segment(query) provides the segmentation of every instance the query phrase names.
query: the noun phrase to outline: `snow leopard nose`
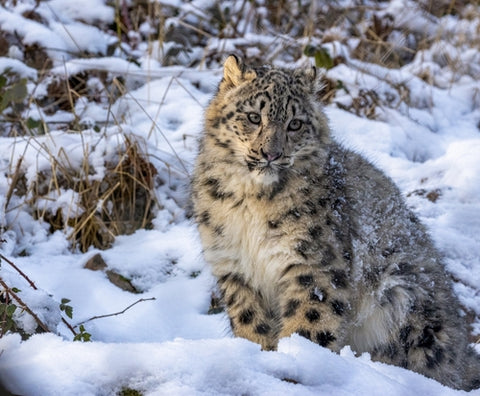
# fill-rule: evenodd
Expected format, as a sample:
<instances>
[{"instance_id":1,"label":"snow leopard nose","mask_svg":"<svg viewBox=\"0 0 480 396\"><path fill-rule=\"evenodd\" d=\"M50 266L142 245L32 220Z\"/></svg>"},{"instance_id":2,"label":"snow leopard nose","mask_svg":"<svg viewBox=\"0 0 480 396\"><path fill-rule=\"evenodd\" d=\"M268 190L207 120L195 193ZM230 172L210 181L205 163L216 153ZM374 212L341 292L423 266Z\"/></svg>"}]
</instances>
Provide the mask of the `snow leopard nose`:
<instances>
[{"instance_id":1,"label":"snow leopard nose","mask_svg":"<svg viewBox=\"0 0 480 396\"><path fill-rule=\"evenodd\" d=\"M269 162L275 161L277 159L281 157L282 153L280 152L275 152L269 153L271 152L265 152L262 147L262 149L260 150L263 157Z\"/></svg>"}]
</instances>

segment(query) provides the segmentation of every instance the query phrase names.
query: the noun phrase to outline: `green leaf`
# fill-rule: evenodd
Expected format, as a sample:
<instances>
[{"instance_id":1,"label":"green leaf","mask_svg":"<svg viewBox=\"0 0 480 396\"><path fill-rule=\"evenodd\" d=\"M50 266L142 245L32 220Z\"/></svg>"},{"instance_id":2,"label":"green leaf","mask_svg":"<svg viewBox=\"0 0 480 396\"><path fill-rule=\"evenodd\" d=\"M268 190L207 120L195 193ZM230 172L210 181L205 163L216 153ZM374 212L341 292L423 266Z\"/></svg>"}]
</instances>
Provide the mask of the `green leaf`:
<instances>
[{"instance_id":1,"label":"green leaf","mask_svg":"<svg viewBox=\"0 0 480 396\"><path fill-rule=\"evenodd\" d=\"M88 342L91 341L91 335L89 333L85 332L86 333L82 333L82 339L84 342Z\"/></svg>"},{"instance_id":2,"label":"green leaf","mask_svg":"<svg viewBox=\"0 0 480 396\"><path fill-rule=\"evenodd\" d=\"M17 308L17 306L13 304L9 304L6 309L6 312L8 317L12 317L13 314Z\"/></svg>"},{"instance_id":3,"label":"green leaf","mask_svg":"<svg viewBox=\"0 0 480 396\"><path fill-rule=\"evenodd\" d=\"M26 88L27 79L23 78L6 89L4 91L0 98L0 112L4 110L10 103L20 103L24 100L27 95L27 86Z\"/></svg>"},{"instance_id":4,"label":"green leaf","mask_svg":"<svg viewBox=\"0 0 480 396\"><path fill-rule=\"evenodd\" d=\"M314 57L315 61L315 66L320 68L331 69L334 65L333 60L330 55L327 49L322 47L319 48L311 45L306 45L304 49L304 54L309 57Z\"/></svg>"},{"instance_id":5,"label":"green leaf","mask_svg":"<svg viewBox=\"0 0 480 396\"><path fill-rule=\"evenodd\" d=\"M315 63L316 67L319 67L327 69L331 69L334 65L333 60L330 55L327 49L323 48L319 48L315 53L314 57L315 59Z\"/></svg>"},{"instance_id":6,"label":"green leaf","mask_svg":"<svg viewBox=\"0 0 480 396\"><path fill-rule=\"evenodd\" d=\"M73 340L76 341L88 342L91 341L91 334L85 331L85 329L84 325L80 325L79 327L79 331L81 331L76 335L75 336Z\"/></svg>"},{"instance_id":7,"label":"green leaf","mask_svg":"<svg viewBox=\"0 0 480 396\"><path fill-rule=\"evenodd\" d=\"M6 322L3 327L2 332L5 333L13 329L14 327L14 323L11 319L7 319Z\"/></svg>"},{"instance_id":8,"label":"green leaf","mask_svg":"<svg viewBox=\"0 0 480 396\"><path fill-rule=\"evenodd\" d=\"M24 77L23 79L21 79L10 87L9 89L5 91L4 99L6 99L10 101L10 102L19 103L23 101L27 95L27 90L26 85L27 81Z\"/></svg>"},{"instance_id":9,"label":"green leaf","mask_svg":"<svg viewBox=\"0 0 480 396\"><path fill-rule=\"evenodd\" d=\"M73 318L73 307L69 305L67 305L71 300L66 298L62 298L61 301L61 303L59 307L61 311L64 311L67 316L71 319Z\"/></svg>"},{"instance_id":10,"label":"green leaf","mask_svg":"<svg viewBox=\"0 0 480 396\"><path fill-rule=\"evenodd\" d=\"M15 287L12 287L11 289L14 293L18 293L22 291L21 290Z\"/></svg>"},{"instance_id":11,"label":"green leaf","mask_svg":"<svg viewBox=\"0 0 480 396\"><path fill-rule=\"evenodd\" d=\"M143 395L141 392L131 388L125 387L123 388L122 388L120 392L117 393L117 396L141 396Z\"/></svg>"},{"instance_id":12,"label":"green leaf","mask_svg":"<svg viewBox=\"0 0 480 396\"><path fill-rule=\"evenodd\" d=\"M337 80L337 84L336 89L338 90L342 89L345 90L346 93L349 93L349 90L348 89L344 84L342 80Z\"/></svg>"},{"instance_id":13,"label":"green leaf","mask_svg":"<svg viewBox=\"0 0 480 396\"><path fill-rule=\"evenodd\" d=\"M29 117L26 122L26 125L28 129L35 129L41 126L41 124L42 124L40 120L36 120L30 117Z\"/></svg>"},{"instance_id":14,"label":"green leaf","mask_svg":"<svg viewBox=\"0 0 480 396\"><path fill-rule=\"evenodd\" d=\"M201 271L192 271L190 274L190 278L194 278L193 279L198 277L201 273Z\"/></svg>"},{"instance_id":15,"label":"green leaf","mask_svg":"<svg viewBox=\"0 0 480 396\"><path fill-rule=\"evenodd\" d=\"M4 87L6 85L7 79L4 75L0 75L0 89Z\"/></svg>"},{"instance_id":16,"label":"green leaf","mask_svg":"<svg viewBox=\"0 0 480 396\"><path fill-rule=\"evenodd\" d=\"M317 50L315 46L310 45L306 45L304 49L304 54L309 57L314 57Z\"/></svg>"},{"instance_id":17,"label":"green leaf","mask_svg":"<svg viewBox=\"0 0 480 396\"><path fill-rule=\"evenodd\" d=\"M70 306L66 306L65 309L65 313L71 320L73 317L73 308Z\"/></svg>"}]
</instances>

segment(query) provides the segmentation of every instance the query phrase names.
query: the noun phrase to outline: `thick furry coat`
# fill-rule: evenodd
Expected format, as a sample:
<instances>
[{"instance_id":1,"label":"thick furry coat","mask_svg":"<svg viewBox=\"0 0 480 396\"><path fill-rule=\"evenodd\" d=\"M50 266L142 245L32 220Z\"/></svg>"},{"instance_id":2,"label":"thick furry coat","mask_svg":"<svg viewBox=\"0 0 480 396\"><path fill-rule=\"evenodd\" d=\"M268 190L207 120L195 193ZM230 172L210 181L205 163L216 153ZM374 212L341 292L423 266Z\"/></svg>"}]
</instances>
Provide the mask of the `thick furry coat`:
<instances>
[{"instance_id":1,"label":"thick furry coat","mask_svg":"<svg viewBox=\"0 0 480 396\"><path fill-rule=\"evenodd\" d=\"M233 55L225 61L223 79L206 112L206 122L192 183L192 203L206 258L218 280L234 334L261 344L264 349L275 349L279 339L295 332L336 352L348 344L357 352L369 352L373 359L411 369L452 387L469 390L480 386L480 365L478 355L468 346L466 327L440 257L420 221L406 206L400 193L391 180L362 157L332 141L326 118L315 96L317 87L315 69L294 70L271 67L249 68Z\"/></svg>"}]
</instances>

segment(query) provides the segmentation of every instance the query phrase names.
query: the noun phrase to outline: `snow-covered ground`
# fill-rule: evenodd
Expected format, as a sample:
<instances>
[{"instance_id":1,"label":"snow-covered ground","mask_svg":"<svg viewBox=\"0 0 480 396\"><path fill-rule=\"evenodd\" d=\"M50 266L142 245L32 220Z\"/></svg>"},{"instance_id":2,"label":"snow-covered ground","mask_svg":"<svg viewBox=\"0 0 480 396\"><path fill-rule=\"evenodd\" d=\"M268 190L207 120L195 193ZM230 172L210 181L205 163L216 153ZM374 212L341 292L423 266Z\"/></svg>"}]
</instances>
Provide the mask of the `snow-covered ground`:
<instances>
[{"instance_id":1,"label":"snow-covered ground","mask_svg":"<svg viewBox=\"0 0 480 396\"><path fill-rule=\"evenodd\" d=\"M5 261L0 261L0 279L9 284L53 332L34 335L24 342L18 334L7 334L0 338L0 379L12 393L22 395L114 395L129 387L147 395L445 395L460 393L410 371L371 361L368 354L357 357L346 347L339 355L295 335L281 341L277 352L263 352L258 345L232 337L225 313L208 313L216 283L203 259L196 229L185 213L186 187L195 156L197 138L202 128L203 110L221 77L221 68L162 66L153 52L139 46L139 61L135 64L115 56L105 56L113 38L94 26L94 21L112 22L114 11L101 0L83 2L54 0L39 3L27 1L0 6L0 30L18 33L26 43L43 45L53 60L51 75L70 74L93 68L123 74L127 91L107 108L106 103L77 100L76 111L84 124L105 124L101 131L86 128L81 134L59 129L37 136L0 136L0 198L1 254L14 262L38 286L36 291ZM454 280L455 290L473 323L472 339L480 335L480 130L480 51L453 48L449 54L471 67L456 74L435 57L439 50L433 47L418 54L412 62L398 69L388 69L350 59L348 42L327 44L348 61L325 72L330 80L343 82L333 103L325 107L335 137L344 144L363 153L397 183L412 208L426 224L439 249L445 254L445 263ZM112 247L104 251L92 248L85 253L70 250L69 228L51 233L43 219L35 220L24 203L26 198L9 194L11 173L20 160L27 183L51 168L52 158L68 158L70 165L80 167L86 151L95 177L102 178L106 161L124 145L126 136L136 140L147 152L163 183L157 183L156 196L161 205L150 229L116 237ZM18 49L10 48L7 56L0 57L0 74L9 69L28 79L27 88L32 91L39 70L26 66ZM447 35L480 35L480 10L472 8L477 17L457 23L455 17L443 17L440 31ZM125 277L140 293L135 295L112 284L104 271L91 271L83 266L99 252L110 270ZM352 111L352 102L372 89L387 106L376 105L376 117L367 118ZM59 208L66 216L78 199L73 192L60 189L40 204L55 213ZM78 342L61 319L61 314L74 326L83 323L93 342ZM35 331L36 324L29 314L17 310L15 318L27 331ZM100 56L85 60L57 55L60 48L66 53L80 49ZM407 9L411 1L390 1L389 11L401 17L402 4ZM66 317L57 307L65 297L73 308L73 320ZM23 18L25 10L35 9L49 24ZM30 107L24 117L50 117ZM59 111L51 119L68 121L72 114ZM122 313L92 320L88 318L120 312L141 299L145 299ZM419 20L407 19L401 23L429 25L419 16ZM428 72L435 81L427 83L418 76ZM409 92L409 103L399 97L401 92ZM304 56L297 64L311 61ZM118 121L108 125L108 116Z\"/></svg>"}]
</instances>

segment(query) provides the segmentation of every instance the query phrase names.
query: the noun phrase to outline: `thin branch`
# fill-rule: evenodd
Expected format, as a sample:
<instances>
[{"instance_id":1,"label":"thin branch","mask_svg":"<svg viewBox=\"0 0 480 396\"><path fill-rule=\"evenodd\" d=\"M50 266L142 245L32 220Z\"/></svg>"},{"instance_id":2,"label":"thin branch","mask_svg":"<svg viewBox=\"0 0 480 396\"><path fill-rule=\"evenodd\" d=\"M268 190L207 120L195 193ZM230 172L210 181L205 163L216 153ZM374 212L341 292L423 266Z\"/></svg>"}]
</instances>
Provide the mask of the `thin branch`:
<instances>
[{"instance_id":1,"label":"thin branch","mask_svg":"<svg viewBox=\"0 0 480 396\"><path fill-rule=\"evenodd\" d=\"M13 172L12 180L6 195L5 204L5 208L6 210L8 206L13 193L18 181L20 178L20 173L21 165L23 160L23 156L22 155L17 162L16 168L14 174Z\"/></svg>"},{"instance_id":2,"label":"thin branch","mask_svg":"<svg viewBox=\"0 0 480 396\"><path fill-rule=\"evenodd\" d=\"M0 278L0 285L4 287L6 292L21 305L22 309L23 309L29 313L35 320L40 327L46 332L51 332L50 330L40 319L28 306L27 304L23 302L13 290Z\"/></svg>"},{"instance_id":3,"label":"thin branch","mask_svg":"<svg viewBox=\"0 0 480 396\"><path fill-rule=\"evenodd\" d=\"M25 278L30 285L34 290L38 290L38 289L32 280L29 279L27 275L20 270L14 263L1 254L0 255L0 259L5 261L9 264L24 278Z\"/></svg>"},{"instance_id":4,"label":"thin branch","mask_svg":"<svg viewBox=\"0 0 480 396\"><path fill-rule=\"evenodd\" d=\"M0 278L0 284L5 287L7 293L12 294L12 298L13 297L30 313L44 330L49 331L43 323L39 319L18 296L14 295L15 294ZM29 279L27 275L22 272L13 262L9 260L4 256L0 254L0 258L5 261L13 267L21 276L25 278L33 289L38 290L34 282ZM75 337L77 334L73 327L62 317L62 321L73 334Z\"/></svg>"},{"instance_id":5,"label":"thin branch","mask_svg":"<svg viewBox=\"0 0 480 396\"><path fill-rule=\"evenodd\" d=\"M188 170L184 164L183 160L181 158L178 154L169 140L158 124L150 115L146 110L134 96L129 92L127 92L128 96L134 101L149 119L153 124L155 128L165 140L167 144L170 148L184 170L186 175L188 176L189 174Z\"/></svg>"},{"instance_id":6,"label":"thin branch","mask_svg":"<svg viewBox=\"0 0 480 396\"><path fill-rule=\"evenodd\" d=\"M141 302L147 301L151 301L156 300L155 296L150 298L142 298L133 303L121 311L114 313L102 315L94 316L88 319L77 324L75 327L97 319L105 318L119 315L123 314L128 310L137 304Z\"/></svg>"},{"instance_id":7,"label":"thin branch","mask_svg":"<svg viewBox=\"0 0 480 396\"><path fill-rule=\"evenodd\" d=\"M62 316L62 321L72 333L75 336L77 336L77 333L68 321L63 317Z\"/></svg>"}]
</instances>

